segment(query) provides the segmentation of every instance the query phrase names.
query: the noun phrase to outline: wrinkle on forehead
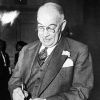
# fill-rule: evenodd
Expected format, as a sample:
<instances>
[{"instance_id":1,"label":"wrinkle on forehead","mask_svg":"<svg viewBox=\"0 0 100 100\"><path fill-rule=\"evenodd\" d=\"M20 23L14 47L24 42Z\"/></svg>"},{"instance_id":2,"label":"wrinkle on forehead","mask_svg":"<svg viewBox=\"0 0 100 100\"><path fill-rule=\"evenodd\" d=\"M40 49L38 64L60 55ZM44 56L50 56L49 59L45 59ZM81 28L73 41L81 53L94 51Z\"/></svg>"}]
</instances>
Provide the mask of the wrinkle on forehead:
<instances>
[{"instance_id":1,"label":"wrinkle on forehead","mask_svg":"<svg viewBox=\"0 0 100 100\"><path fill-rule=\"evenodd\" d=\"M37 19L39 23L43 24L47 26L51 24L57 24L59 22L59 18L56 12L54 10L53 14L52 11L42 11L44 12L40 12L38 15ZM47 24L48 25L46 25L46 24Z\"/></svg>"}]
</instances>

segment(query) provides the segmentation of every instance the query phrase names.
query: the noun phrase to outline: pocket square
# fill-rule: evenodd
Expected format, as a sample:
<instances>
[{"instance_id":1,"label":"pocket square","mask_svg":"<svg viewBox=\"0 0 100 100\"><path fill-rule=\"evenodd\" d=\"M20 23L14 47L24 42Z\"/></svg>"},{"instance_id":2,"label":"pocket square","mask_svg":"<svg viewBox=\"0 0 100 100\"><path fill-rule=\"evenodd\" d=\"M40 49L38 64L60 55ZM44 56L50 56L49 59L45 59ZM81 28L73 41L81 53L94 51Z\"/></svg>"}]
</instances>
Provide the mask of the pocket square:
<instances>
[{"instance_id":1,"label":"pocket square","mask_svg":"<svg viewBox=\"0 0 100 100\"><path fill-rule=\"evenodd\" d=\"M65 67L69 67L73 66L73 62L72 59L68 58L65 62L62 67L65 68Z\"/></svg>"}]
</instances>

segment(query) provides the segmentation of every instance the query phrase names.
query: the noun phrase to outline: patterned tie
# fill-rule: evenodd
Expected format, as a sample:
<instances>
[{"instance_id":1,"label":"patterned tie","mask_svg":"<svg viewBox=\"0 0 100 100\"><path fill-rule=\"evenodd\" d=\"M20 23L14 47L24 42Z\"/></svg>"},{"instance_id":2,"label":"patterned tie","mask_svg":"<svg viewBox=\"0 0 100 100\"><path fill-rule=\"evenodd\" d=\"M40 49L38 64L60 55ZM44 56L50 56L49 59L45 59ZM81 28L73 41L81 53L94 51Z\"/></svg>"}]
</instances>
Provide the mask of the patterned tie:
<instances>
[{"instance_id":1,"label":"patterned tie","mask_svg":"<svg viewBox=\"0 0 100 100\"><path fill-rule=\"evenodd\" d=\"M39 61L40 67L42 65L47 57L47 47L46 47L39 53L38 57L39 55Z\"/></svg>"}]
</instances>

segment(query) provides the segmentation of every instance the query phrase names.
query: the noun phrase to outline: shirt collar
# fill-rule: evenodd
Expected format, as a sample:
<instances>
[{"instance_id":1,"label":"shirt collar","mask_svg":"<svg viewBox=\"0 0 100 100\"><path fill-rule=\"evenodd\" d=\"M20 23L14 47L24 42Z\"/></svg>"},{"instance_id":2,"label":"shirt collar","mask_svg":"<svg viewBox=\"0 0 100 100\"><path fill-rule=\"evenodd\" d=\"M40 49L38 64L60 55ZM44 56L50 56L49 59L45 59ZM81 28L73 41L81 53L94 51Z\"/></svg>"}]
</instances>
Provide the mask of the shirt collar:
<instances>
[{"instance_id":1,"label":"shirt collar","mask_svg":"<svg viewBox=\"0 0 100 100\"><path fill-rule=\"evenodd\" d=\"M54 46L47 49L47 54L50 55L52 51L53 51L56 46L57 45ZM44 46L43 44L40 48L39 52L46 47Z\"/></svg>"}]
</instances>

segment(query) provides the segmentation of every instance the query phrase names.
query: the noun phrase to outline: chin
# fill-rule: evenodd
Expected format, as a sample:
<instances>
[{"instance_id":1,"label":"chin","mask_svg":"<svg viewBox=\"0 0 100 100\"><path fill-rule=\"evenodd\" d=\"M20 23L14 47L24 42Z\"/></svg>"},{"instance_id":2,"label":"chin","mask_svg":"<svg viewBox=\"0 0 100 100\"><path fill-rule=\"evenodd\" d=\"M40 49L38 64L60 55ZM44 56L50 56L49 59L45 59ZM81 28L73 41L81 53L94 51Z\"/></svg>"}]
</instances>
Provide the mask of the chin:
<instances>
[{"instance_id":1,"label":"chin","mask_svg":"<svg viewBox=\"0 0 100 100\"><path fill-rule=\"evenodd\" d=\"M43 44L47 47L53 47L54 46L53 42L52 44L47 43L49 44Z\"/></svg>"},{"instance_id":2,"label":"chin","mask_svg":"<svg viewBox=\"0 0 100 100\"><path fill-rule=\"evenodd\" d=\"M42 41L43 45L48 47L52 47L55 43L55 41L53 40L49 41Z\"/></svg>"},{"instance_id":3,"label":"chin","mask_svg":"<svg viewBox=\"0 0 100 100\"><path fill-rule=\"evenodd\" d=\"M45 41L43 41L43 44L46 46L48 46L52 44L52 43Z\"/></svg>"}]
</instances>

